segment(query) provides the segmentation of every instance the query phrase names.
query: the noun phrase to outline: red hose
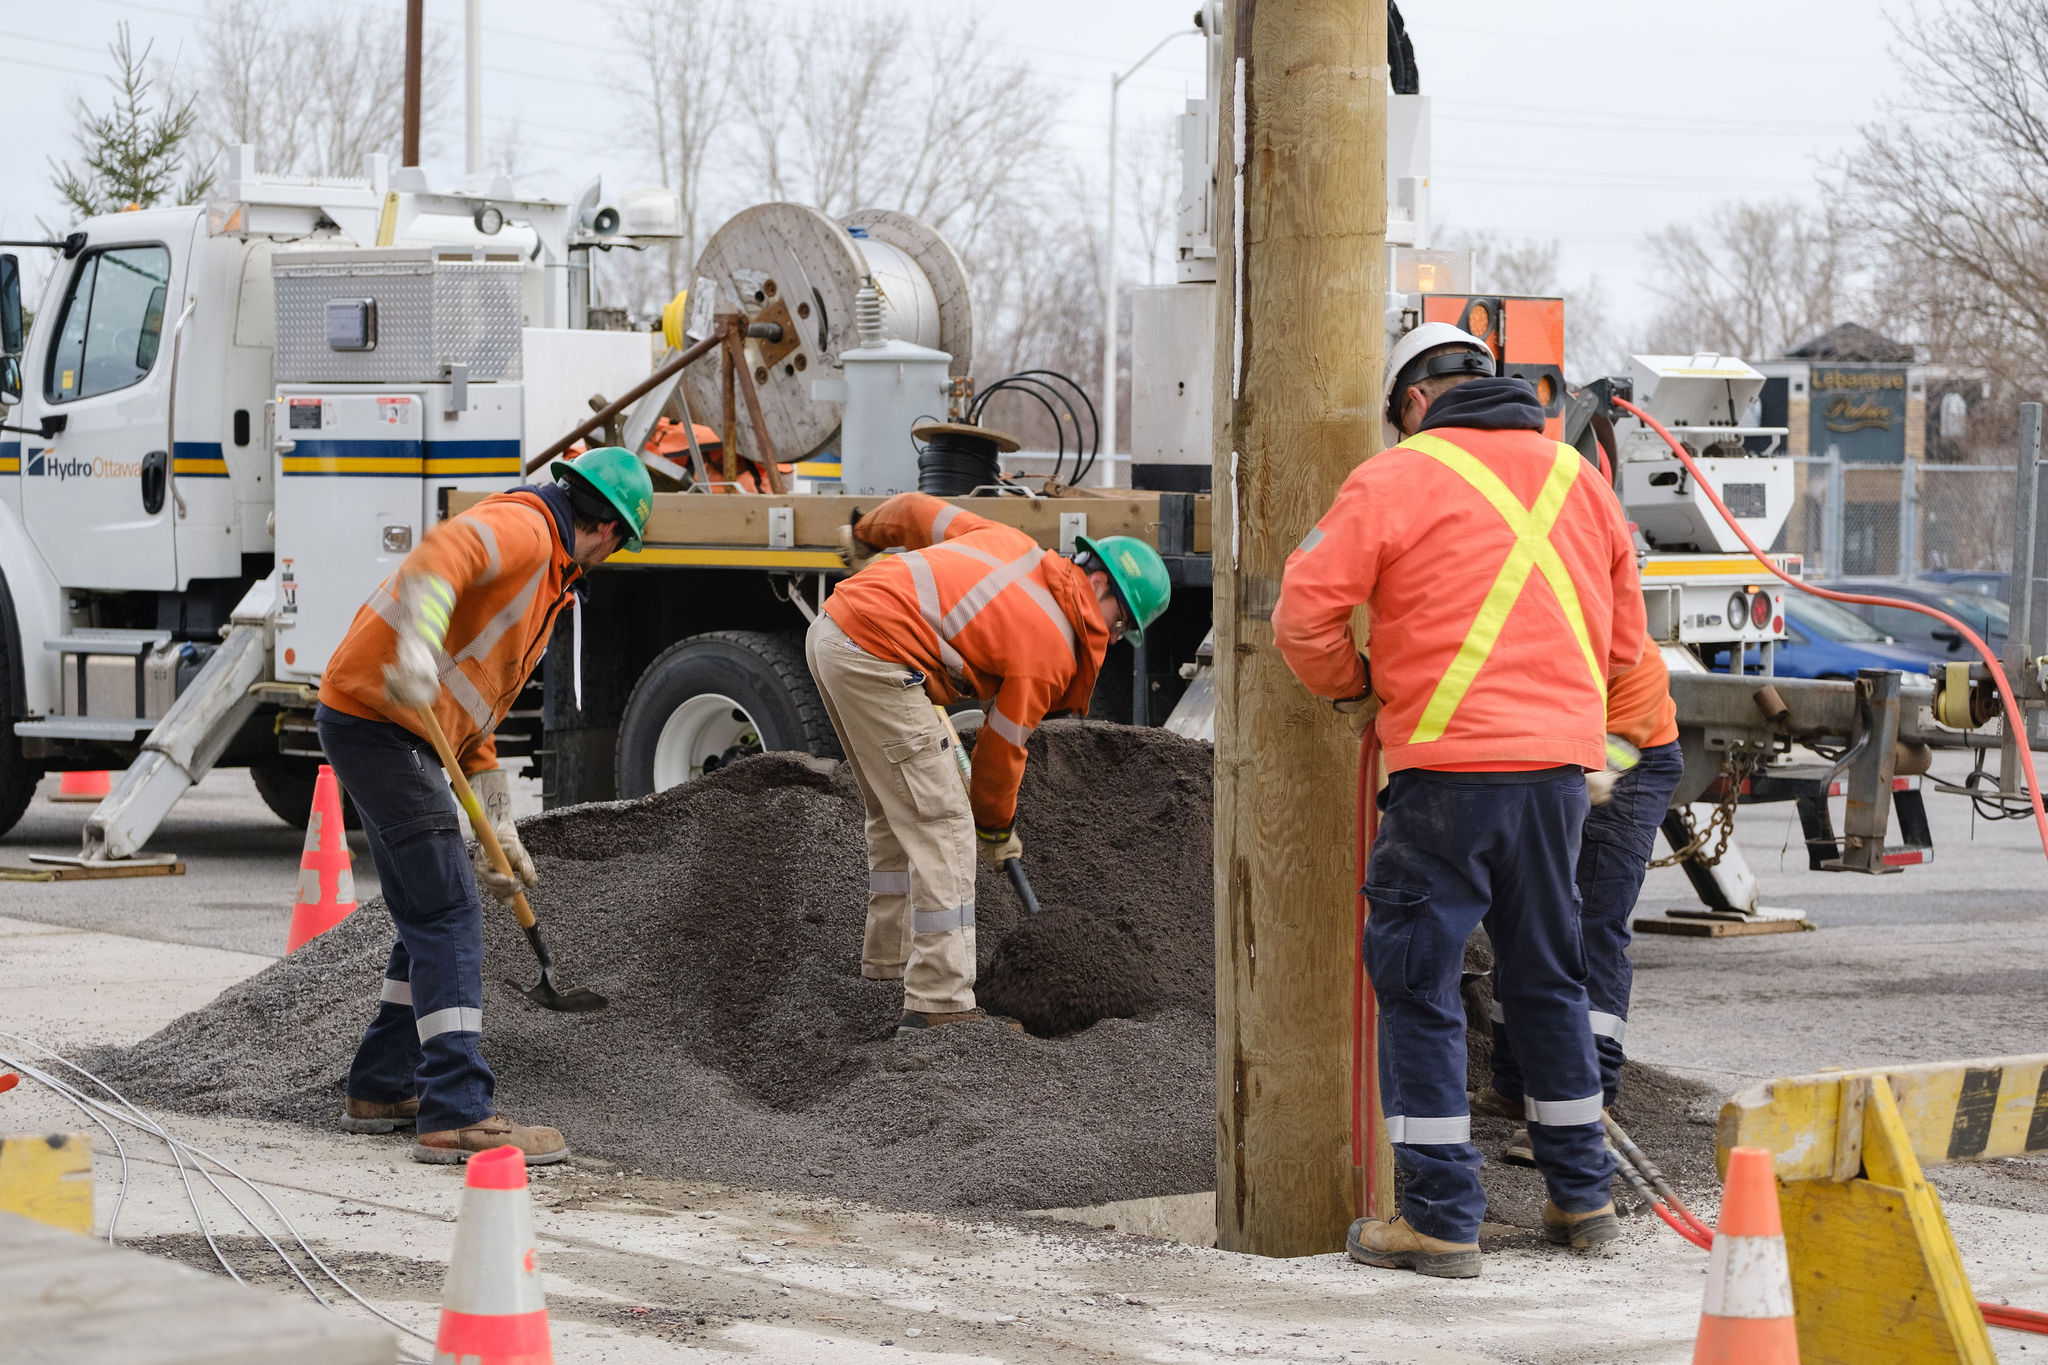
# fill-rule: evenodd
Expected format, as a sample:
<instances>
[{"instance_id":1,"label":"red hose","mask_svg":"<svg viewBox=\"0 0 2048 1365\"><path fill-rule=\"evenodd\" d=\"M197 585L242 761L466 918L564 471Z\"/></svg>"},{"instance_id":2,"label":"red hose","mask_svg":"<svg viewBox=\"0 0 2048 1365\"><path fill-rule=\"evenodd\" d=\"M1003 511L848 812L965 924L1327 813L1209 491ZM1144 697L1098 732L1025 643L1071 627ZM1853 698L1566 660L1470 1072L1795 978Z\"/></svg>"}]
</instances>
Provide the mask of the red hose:
<instances>
[{"instance_id":1,"label":"red hose","mask_svg":"<svg viewBox=\"0 0 2048 1365\"><path fill-rule=\"evenodd\" d=\"M1997 688L2009 733L2020 737L2015 747L2027 780L2029 796L2044 854L2048 854L2048 816L2032 757L2023 716L2004 672L1990 647L1964 623L1932 607L1913 602L1876 595L1849 593L1815 587L1781 571L1747 534L1679 441L1654 417L1627 400L1615 397L1613 404L1635 416L1662 437L1728 525L1767 571L1796 589L1827 600L1902 608L1934 618L1959 633L1982 658Z\"/></svg>"},{"instance_id":2,"label":"red hose","mask_svg":"<svg viewBox=\"0 0 2048 1365\"><path fill-rule=\"evenodd\" d=\"M1710 482L1675 437L1652 416L1629 401L1616 397L1613 404L1638 418L1662 438L1744 545L1769 572L1794 588L1828 600L1903 608L1934 618L1959 633L1983 659L1997 687L2009 732L2021 738L2015 747L2027 779L2029 795L2044 853L2048 853L2048 820L2022 714L2009 683L1991 648L1973 631L1962 622L1934 608L1913 602L1876 595L1848 593L1816 587L1783 573L1741 527ZM1979 1302L1986 1324L2048 1335L2048 1313ZM1661 1206L1654 1206L1657 1214L1688 1240L1704 1249L1708 1246L1683 1227Z\"/></svg>"}]
</instances>

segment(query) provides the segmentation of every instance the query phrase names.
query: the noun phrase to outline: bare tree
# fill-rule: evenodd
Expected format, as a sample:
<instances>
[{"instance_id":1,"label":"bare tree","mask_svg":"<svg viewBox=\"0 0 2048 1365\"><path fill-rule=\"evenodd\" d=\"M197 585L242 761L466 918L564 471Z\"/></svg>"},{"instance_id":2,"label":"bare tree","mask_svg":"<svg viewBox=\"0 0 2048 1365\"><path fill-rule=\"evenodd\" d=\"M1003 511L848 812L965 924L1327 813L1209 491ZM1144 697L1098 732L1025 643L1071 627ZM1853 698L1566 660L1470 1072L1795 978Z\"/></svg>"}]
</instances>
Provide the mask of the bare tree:
<instances>
[{"instance_id":1,"label":"bare tree","mask_svg":"<svg viewBox=\"0 0 2048 1365\"><path fill-rule=\"evenodd\" d=\"M1926 341L1936 360L1968 365L2037 389L2048 374L2048 122L2048 4L2040 0L1965 0L1933 10L1915 8L1896 20L1894 54L1904 77L1896 88L1913 92L1863 128L1861 145L1833 165L1829 186L1834 210L1863 237L1879 264L1875 291L1892 327Z\"/></svg>"},{"instance_id":2,"label":"bare tree","mask_svg":"<svg viewBox=\"0 0 2048 1365\"><path fill-rule=\"evenodd\" d=\"M298 19L282 6L262 0L212 0L201 24L200 130L215 144L249 143L257 147L259 164L276 173L327 176L357 175L371 152L399 153L402 128L404 38L402 15L376 10ZM443 35L429 29L423 40L422 105L427 111L442 106L449 87L451 64ZM427 118L422 143L431 148L433 120Z\"/></svg>"},{"instance_id":3,"label":"bare tree","mask_svg":"<svg viewBox=\"0 0 2048 1365\"><path fill-rule=\"evenodd\" d=\"M1652 287L1664 300L1646 339L1650 349L1669 352L1710 351L1752 358L1770 358L1846 319L1855 299L1850 269L1850 245L1844 224L1796 199L1727 202L1714 210L1701 225L1675 224L1648 235L1646 245L1657 271Z\"/></svg>"},{"instance_id":4,"label":"bare tree","mask_svg":"<svg viewBox=\"0 0 2048 1365\"><path fill-rule=\"evenodd\" d=\"M705 181L715 143L728 116L733 85L727 54L769 44L761 34L744 38L732 25L725 0L638 0L617 14L618 38L633 55L637 82L639 138L665 185L678 192L682 208L683 238L663 253L669 293L688 285L687 273L698 255L697 231L704 212Z\"/></svg>"}]
</instances>

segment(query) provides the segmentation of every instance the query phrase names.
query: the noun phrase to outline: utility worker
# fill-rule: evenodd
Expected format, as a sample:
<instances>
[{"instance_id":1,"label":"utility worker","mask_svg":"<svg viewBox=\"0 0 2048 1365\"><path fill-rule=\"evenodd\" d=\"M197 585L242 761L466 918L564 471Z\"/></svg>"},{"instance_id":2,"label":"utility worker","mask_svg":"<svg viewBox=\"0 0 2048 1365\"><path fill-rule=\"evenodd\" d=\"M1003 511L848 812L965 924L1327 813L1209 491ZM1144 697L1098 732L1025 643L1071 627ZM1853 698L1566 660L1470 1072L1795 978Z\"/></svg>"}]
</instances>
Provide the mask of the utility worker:
<instances>
[{"instance_id":1,"label":"utility worker","mask_svg":"<svg viewBox=\"0 0 2048 1365\"><path fill-rule=\"evenodd\" d=\"M480 1052L483 942L479 883L502 903L537 878L511 816L507 776L497 764L493 733L539 661L561 609L584 592L583 574L620 549L637 549L651 506L651 481L637 458L610 446L550 466L558 482L501 493L435 527L359 611L323 674L316 720L323 751L356 805L396 930L378 1007L349 1069L342 1128L375 1134L416 1125L412 1157L423 1162L454 1165L495 1146L517 1145L531 1165L561 1161L568 1151L557 1129L514 1123L494 1110L494 1077ZM415 711L432 707L515 873L499 875L480 849L466 857L455 800Z\"/></svg>"},{"instance_id":2,"label":"utility worker","mask_svg":"<svg viewBox=\"0 0 2048 1365\"><path fill-rule=\"evenodd\" d=\"M1667 669L1657 644L1646 641L1640 662L1611 681L1606 711L1610 760L1606 772L1589 775L1593 804L1585 823L1576 871L1590 1026L1598 1054L1604 1107L1614 1108L1619 1090L1632 979L1630 922L1662 822L1682 776L1684 765ZM1498 1000L1499 983L1496 968L1491 1086L1473 1098L1473 1112L1521 1119L1525 1111L1522 1070ZM1526 1132L1511 1141L1501 1158L1512 1164L1535 1164Z\"/></svg>"},{"instance_id":3,"label":"utility worker","mask_svg":"<svg viewBox=\"0 0 2048 1365\"><path fill-rule=\"evenodd\" d=\"M1272 621L1277 647L1309 690L1352 712L1379 703L1375 721L1390 775L1364 887L1371 908L1363 954L1380 1008L1379 1063L1384 1108L1396 1159L1407 1178L1398 1219L1356 1221L1346 1242L1353 1260L1453 1278L1480 1274L1477 1232L1484 1206L1465 1090L1465 1015L1459 993L1463 943L1483 919L1499 958L1502 1002L1525 1069L1535 1153L1550 1194L1542 1217L1550 1239L1584 1250L1618 1236L1572 884L1588 799L1584 771L1602 768L1607 680L1638 660L1646 627L1631 536L1618 503L1573 449L1543 437L1544 411L1526 381L1500 376L1485 342L1448 324L1423 324L1395 346L1387 371L1387 418L1407 439L1353 470L1331 508L1289 559ZM1349 622L1358 604L1370 609L1371 660L1356 651Z\"/></svg>"},{"instance_id":4,"label":"utility worker","mask_svg":"<svg viewBox=\"0 0 2048 1365\"><path fill-rule=\"evenodd\" d=\"M1028 534L922 493L901 493L841 530L843 557L855 573L835 587L807 635L807 659L844 752L863 793L870 875L862 976L904 981L905 1002L897 1034L986 1018L975 1002L975 857L995 868L1023 853L1013 822L1029 736L1049 713L1085 712L1108 645L1123 635L1137 641L1166 608L1171 590L1164 563L1152 547L1132 537L1077 538L1073 560L1042 550ZM986 714L973 750L971 790L963 790L947 729L934 709L970 694L983 701ZM885 546L905 552L876 558Z\"/></svg>"}]
</instances>

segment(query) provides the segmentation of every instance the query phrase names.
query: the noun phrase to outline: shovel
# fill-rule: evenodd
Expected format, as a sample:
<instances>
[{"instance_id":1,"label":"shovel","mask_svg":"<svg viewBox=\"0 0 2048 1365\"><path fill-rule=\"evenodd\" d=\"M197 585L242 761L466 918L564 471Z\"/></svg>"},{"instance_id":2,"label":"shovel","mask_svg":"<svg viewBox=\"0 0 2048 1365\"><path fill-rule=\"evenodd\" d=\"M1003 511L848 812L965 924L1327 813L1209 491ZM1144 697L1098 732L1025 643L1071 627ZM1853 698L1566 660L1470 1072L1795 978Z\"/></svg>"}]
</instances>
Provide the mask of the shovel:
<instances>
[{"instance_id":1,"label":"shovel","mask_svg":"<svg viewBox=\"0 0 2048 1365\"><path fill-rule=\"evenodd\" d=\"M1026 913L1033 916L1040 914L1040 907L1020 859L1012 857L1004 862L1003 868ZM956 764L964 784L971 783L971 766L951 717L944 708L934 704L933 709L938 715L951 739Z\"/></svg>"},{"instance_id":2,"label":"shovel","mask_svg":"<svg viewBox=\"0 0 2048 1365\"><path fill-rule=\"evenodd\" d=\"M539 931L537 920L515 878L513 910L539 965L539 979L529 988L507 978L507 984L519 989L537 1005L560 1012L588 1012L605 1008L609 1001L587 988L561 989L555 982L553 958ZM451 747L431 708L419 708L415 711L487 856L502 875L513 877L509 862L462 771Z\"/></svg>"}]
</instances>

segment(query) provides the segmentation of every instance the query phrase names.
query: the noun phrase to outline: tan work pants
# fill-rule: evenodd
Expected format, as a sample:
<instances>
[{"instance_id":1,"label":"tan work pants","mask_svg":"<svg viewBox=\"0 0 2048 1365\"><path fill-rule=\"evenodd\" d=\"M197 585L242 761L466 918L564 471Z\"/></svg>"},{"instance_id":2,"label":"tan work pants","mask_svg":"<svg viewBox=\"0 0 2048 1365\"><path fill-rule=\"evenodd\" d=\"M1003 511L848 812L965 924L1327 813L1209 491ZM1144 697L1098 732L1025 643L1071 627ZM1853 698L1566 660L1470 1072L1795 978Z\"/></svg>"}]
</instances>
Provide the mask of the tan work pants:
<instances>
[{"instance_id":1,"label":"tan work pants","mask_svg":"<svg viewBox=\"0 0 2048 1365\"><path fill-rule=\"evenodd\" d=\"M950 739L922 688L922 675L906 665L876 658L858 647L830 617L820 614L808 632L806 650L809 666L864 799L870 878L862 968L864 977L905 981L905 1009L931 1014L975 1008L975 839L971 812Z\"/></svg>"}]
</instances>

